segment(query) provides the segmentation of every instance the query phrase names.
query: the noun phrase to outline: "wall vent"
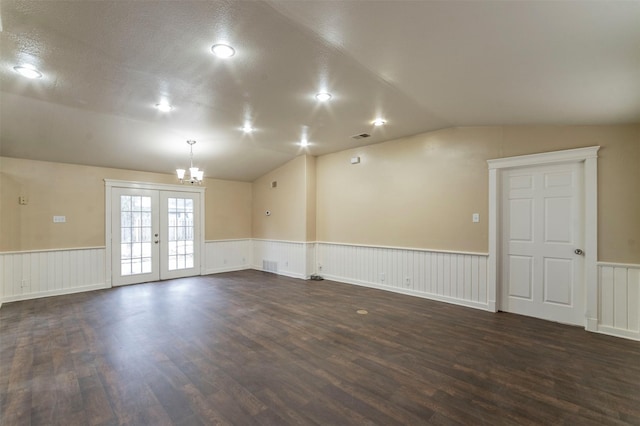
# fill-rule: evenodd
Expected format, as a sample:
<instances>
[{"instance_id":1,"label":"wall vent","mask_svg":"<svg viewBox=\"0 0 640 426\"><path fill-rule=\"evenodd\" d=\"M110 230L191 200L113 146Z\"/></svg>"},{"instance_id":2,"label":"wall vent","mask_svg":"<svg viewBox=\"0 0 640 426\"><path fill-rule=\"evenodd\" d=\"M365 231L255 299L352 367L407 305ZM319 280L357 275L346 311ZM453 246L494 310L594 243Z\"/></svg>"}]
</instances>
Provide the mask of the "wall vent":
<instances>
[{"instance_id":1,"label":"wall vent","mask_svg":"<svg viewBox=\"0 0 640 426\"><path fill-rule=\"evenodd\" d=\"M262 270L266 272L268 272L277 273L278 269L278 262L276 261L263 260L263 265Z\"/></svg>"},{"instance_id":2,"label":"wall vent","mask_svg":"<svg viewBox=\"0 0 640 426\"><path fill-rule=\"evenodd\" d=\"M357 140L370 137L371 135L366 133L363 133L359 134L352 136L352 138Z\"/></svg>"}]
</instances>

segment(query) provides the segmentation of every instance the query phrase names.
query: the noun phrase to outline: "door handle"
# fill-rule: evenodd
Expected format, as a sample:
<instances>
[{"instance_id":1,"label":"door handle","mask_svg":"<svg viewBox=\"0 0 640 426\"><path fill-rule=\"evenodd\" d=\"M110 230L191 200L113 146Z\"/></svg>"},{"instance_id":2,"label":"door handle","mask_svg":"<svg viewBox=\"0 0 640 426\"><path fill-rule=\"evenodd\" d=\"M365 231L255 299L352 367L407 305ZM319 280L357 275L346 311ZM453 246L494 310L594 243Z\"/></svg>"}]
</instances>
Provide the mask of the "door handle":
<instances>
[{"instance_id":1,"label":"door handle","mask_svg":"<svg viewBox=\"0 0 640 426\"><path fill-rule=\"evenodd\" d=\"M575 249L574 252L577 255L584 255L584 251L583 250L578 248L579 249Z\"/></svg>"}]
</instances>

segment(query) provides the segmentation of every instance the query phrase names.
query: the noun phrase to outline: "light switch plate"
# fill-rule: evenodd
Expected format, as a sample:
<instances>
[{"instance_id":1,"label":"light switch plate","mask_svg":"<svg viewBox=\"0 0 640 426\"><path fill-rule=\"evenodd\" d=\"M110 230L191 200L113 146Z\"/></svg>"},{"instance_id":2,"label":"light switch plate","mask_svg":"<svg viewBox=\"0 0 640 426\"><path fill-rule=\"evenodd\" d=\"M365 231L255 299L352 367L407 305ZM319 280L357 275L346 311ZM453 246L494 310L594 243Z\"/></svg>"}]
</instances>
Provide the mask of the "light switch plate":
<instances>
[{"instance_id":1,"label":"light switch plate","mask_svg":"<svg viewBox=\"0 0 640 426\"><path fill-rule=\"evenodd\" d=\"M478 223L479 221L479 213L475 213L472 215L472 219L473 223Z\"/></svg>"},{"instance_id":2,"label":"light switch plate","mask_svg":"<svg viewBox=\"0 0 640 426\"><path fill-rule=\"evenodd\" d=\"M66 216L53 216L53 222L56 223L65 223L66 221Z\"/></svg>"}]
</instances>

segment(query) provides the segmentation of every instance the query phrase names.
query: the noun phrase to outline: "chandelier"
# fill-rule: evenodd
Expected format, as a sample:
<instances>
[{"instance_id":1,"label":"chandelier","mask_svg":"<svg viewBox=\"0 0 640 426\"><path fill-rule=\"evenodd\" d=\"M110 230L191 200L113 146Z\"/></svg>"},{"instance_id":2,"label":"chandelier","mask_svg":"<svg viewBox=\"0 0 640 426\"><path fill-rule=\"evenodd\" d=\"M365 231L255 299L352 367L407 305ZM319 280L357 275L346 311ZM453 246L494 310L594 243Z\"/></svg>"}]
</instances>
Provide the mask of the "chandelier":
<instances>
[{"instance_id":1,"label":"chandelier","mask_svg":"<svg viewBox=\"0 0 640 426\"><path fill-rule=\"evenodd\" d=\"M189 175L189 179L185 179L186 169L176 169L176 171L179 181L184 184L185 183L196 184L201 185L203 178L203 171L198 168L193 166L193 145L197 142L194 140L189 140L185 141L190 145L190 160Z\"/></svg>"}]
</instances>

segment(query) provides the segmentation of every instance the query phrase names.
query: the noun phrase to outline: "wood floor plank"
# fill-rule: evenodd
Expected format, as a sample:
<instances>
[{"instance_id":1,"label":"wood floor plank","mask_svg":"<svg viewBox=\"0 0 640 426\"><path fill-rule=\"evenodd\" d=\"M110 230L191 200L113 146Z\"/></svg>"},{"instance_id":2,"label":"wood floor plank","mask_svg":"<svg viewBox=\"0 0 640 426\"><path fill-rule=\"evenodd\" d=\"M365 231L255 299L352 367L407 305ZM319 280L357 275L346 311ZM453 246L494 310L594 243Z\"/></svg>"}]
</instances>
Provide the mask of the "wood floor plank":
<instances>
[{"instance_id":1,"label":"wood floor plank","mask_svg":"<svg viewBox=\"0 0 640 426\"><path fill-rule=\"evenodd\" d=\"M254 271L229 273L129 286L85 293L4 304L0 312L0 425L145 425L264 425L521 424L640 425L640 343L591 333L578 328L510 314L495 314L392 293L328 281L310 282ZM357 309L367 309L368 315L357 315Z\"/></svg>"}]
</instances>

